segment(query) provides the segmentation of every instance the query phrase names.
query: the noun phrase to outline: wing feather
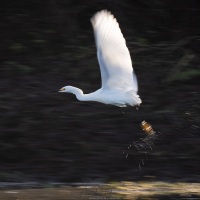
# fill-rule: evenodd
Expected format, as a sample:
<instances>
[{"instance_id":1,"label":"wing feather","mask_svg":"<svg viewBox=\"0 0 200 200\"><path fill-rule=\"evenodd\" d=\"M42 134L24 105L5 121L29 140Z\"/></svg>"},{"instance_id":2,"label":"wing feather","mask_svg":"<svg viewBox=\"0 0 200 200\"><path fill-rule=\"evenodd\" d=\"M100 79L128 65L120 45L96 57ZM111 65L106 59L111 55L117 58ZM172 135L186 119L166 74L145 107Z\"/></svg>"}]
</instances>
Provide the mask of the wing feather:
<instances>
[{"instance_id":1,"label":"wing feather","mask_svg":"<svg viewBox=\"0 0 200 200\"><path fill-rule=\"evenodd\" d=\"M126 42L120 29L118 23L114 17L110 12L104 10L96 13L91 19L92 26L93 26L96 44L98 61L100 66L102 82L102 88L107 89L122 89L127 91L129 90L133 90L137 92L137 79L133 71L131 59L129 51L126 45Z\"/></svg>"}]
</instances>

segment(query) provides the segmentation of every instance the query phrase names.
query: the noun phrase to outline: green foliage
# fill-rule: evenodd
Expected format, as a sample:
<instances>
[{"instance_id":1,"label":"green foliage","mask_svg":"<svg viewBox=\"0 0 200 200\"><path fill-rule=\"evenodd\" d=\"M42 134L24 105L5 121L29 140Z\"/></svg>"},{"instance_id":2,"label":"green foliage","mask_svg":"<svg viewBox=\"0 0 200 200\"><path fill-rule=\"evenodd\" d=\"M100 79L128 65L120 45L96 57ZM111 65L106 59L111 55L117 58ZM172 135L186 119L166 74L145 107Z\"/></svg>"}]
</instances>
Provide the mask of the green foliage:
<instances>
[{"instance_id":1,"label":"green foliage","mask_svg":"<svg viewBox=\"0 0 200 200\"><path fill-rule=\"evenodd\" d=\"M168 78L168 81L183 81L190 80L197 77L200 77L200 69L192 69L188 70L182 71Z\"/></svg>"},{"instance_id":2,"label":"green foliage","mask_svg":"<svg viewBox=\"0 0 200 200\"><path fill-rule=\"evenodd\" d=\"M10 49L14 51L20 51L25 49L25 46L23 44L19 43L15 43L10 45Z\"/></svg>"},{"instance_id":3,"label":"green foliage","mask_svg":"<svg viewBox=\"0 0 200 200\"><path fill-rule=\"evenodd\" d=\"M18 62L10 61L5 61L3 67L8 74L13 75L27 75L32 73L33 72L33 68L27 65L19 64Z\"/></svg>"},{"instance_id":4,"label":"green foliage","mask_svg":"<svg viewBox=\"0 0 200 200\"><path fill-rule=\"evenodd\" d=\"M40 39L36 39L31 41L34 43L39 44L45 44L47 42L44 40Z\"/></svg>"},{"instance_id":5,"label":"green foliage","mask_svg":"<svg viewBox=\"0 0 200 200\"><path fill-rule=\"evenodd\" d=\"M137 41L141 46L145 46L149 44L149 42L147 38L143 38L139 37L138 36Z\"/></svg>"},{"instance_id":6,"label":"green foliage","mask_svg":"<svg viewBox=\"0 0 200 200\"><path fill-rule=\"evenodd\" d=\"M182 75L182 79L188 79L198 76L200 76L200 70L194 70L196 69L192 70L187 70L189 71L181 74Z\"/></svg>"}]
</instances>

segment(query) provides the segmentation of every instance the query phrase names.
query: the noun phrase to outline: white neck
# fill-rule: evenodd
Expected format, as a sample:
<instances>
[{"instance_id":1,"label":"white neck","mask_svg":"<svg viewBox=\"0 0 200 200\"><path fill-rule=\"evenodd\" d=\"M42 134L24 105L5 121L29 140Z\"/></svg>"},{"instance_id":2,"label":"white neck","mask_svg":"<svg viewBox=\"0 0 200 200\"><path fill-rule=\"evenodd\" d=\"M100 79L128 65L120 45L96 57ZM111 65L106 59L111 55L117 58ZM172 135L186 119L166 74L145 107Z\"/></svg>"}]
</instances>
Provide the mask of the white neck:
<instances>
[{"instance_id":1,"label":"white neck","mask_svg":"<svg viewBox=\"0 0 200 200\"><path fill-rule=\"evenodd\" d=\"M84 94L82 90L78 88L71 86L66 86L66 90L65 92L74 94L78 100L83 101L95 101L95 97L94 97L93 93L89 94Z\"/></svg>"}]
</instances>

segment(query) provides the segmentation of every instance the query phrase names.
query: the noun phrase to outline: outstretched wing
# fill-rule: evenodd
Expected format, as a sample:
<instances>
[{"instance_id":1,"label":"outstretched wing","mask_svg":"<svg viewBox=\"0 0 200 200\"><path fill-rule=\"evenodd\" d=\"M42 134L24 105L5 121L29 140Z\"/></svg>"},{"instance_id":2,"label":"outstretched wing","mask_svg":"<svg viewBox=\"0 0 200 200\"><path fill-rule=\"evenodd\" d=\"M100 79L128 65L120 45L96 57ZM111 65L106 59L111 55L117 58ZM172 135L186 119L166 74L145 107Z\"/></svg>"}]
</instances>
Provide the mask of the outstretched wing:
<instances>
[{"instance_id":1,"label":"outstretched wing","mask_svg":"<svg viewBox=\"0 0 200 200\"><path fill-rule=\"evenodd\" d=\"M92 26L93 26L96 43L98 61L100 66L102 82L102 88L107 89L123 89L124 91L133 90L137 92L137 80L135 75L133 71L131 59L129 51L126 45L126 42L122 34L118 23L114 17L110 12L104 10L96 13L91 19Z\"/></svg>"}]
</instances>

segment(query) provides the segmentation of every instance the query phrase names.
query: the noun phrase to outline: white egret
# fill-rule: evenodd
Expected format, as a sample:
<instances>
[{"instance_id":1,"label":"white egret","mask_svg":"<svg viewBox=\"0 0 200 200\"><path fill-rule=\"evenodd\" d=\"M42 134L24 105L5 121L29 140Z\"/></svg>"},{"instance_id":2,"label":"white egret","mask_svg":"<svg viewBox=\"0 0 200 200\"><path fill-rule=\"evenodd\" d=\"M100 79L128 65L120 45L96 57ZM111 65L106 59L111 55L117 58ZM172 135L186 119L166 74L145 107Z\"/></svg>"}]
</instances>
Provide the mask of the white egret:
<instances>
[{"instance_id":1,"label":"white egret","mask_svg":"<svg viewBox=\"0 0 200 200\"><path fill-rule=\"evenodd\" d=\"M100 102L105 104L109 104L121 107L132 106L139 106L142 102L138 94L137 95L138 89L137 79L132 67L131 57L124 38L119 27L118 23L112 14L105 10L103 10L98 12L91 18L91 22L93 27L95 38L97 50L97 55L101 73L102 87L96 91L88 94L84 94L82 90L78 88L71 86L66 86L60 89L59 92L64 92L71 93L75 94L78 100L83 101L95 101Z\"/></svg>"}]
</instances>

